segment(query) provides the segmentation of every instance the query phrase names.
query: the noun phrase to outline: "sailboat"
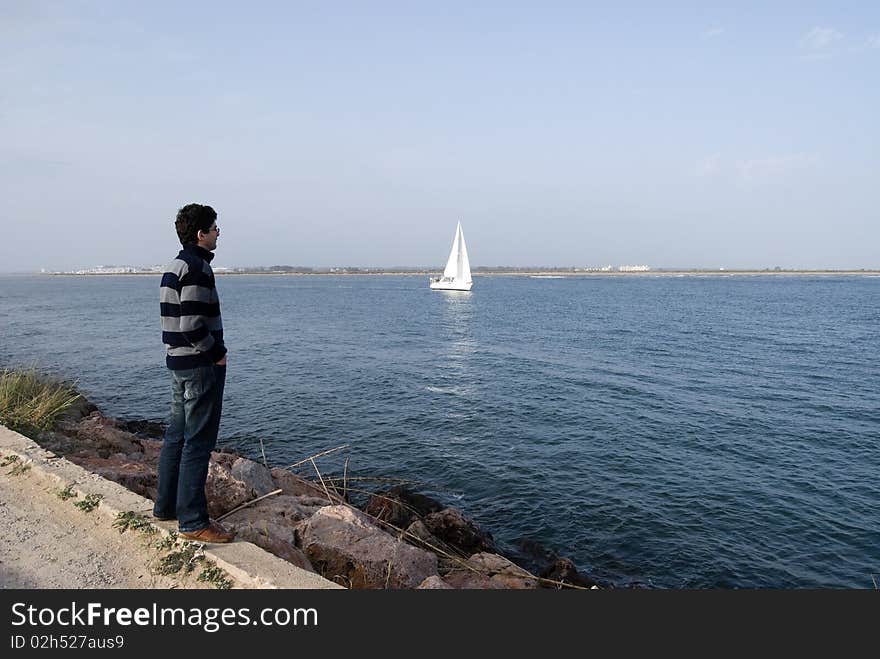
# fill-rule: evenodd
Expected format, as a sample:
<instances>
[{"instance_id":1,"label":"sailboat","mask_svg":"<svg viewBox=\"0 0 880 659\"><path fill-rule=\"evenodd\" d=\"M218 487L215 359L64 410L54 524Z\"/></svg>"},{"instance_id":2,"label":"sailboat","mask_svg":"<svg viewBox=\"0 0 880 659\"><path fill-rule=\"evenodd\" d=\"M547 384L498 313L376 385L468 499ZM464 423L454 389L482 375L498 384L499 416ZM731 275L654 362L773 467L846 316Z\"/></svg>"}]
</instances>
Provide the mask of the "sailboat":
<instances>
[{"instance_id":1,"label":"sailboat","mask_svg":"<svg viewBox=\"0 0 880 659\"><path fill-rule=\"evenodd\" d=\"M436 290L447 290L470 291L473 285L466 246L460 222L458 222L450 254L442 277L430 278L430 288Z\"/></svg>"}]
</instances>

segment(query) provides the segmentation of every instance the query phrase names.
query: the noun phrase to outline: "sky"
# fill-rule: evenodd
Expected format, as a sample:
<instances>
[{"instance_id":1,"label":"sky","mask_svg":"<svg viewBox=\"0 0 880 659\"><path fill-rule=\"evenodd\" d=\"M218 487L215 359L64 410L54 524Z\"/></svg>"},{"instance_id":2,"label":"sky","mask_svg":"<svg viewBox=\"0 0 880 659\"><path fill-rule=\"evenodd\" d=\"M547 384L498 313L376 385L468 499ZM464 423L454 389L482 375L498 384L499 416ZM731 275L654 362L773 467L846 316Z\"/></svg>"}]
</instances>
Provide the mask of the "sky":
<instances>
[{"instance_id":1,"label":"sky","mask_svg":"<svg viewBox=\"0 0 880 659\"><path fill-rule=\"evenodd\" d=\"M221 231L215 266L443 266L460 220L473 266L569 266L638 265L705 268L880 268L880 2L736 2L724 7L702 3L480 2L109 2L2 0L0 4L0 272L167 263L180 249L172 223L178 208L193 201L215 207Z\"/></svg>"}]
</instances>

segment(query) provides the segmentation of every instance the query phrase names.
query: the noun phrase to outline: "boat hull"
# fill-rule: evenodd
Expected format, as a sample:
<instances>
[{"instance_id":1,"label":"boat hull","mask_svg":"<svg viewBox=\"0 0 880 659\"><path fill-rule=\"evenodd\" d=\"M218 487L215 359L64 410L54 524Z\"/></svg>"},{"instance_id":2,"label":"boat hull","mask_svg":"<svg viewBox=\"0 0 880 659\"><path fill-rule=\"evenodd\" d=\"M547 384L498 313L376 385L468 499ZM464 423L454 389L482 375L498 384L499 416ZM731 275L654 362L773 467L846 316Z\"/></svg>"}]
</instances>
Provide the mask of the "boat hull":
<instances>
[{"instance_id":1,"label":"boat hull","mask_svg":"<svg viewBox=\"0 0 880 659\"><path fill-rule=\"evenodd\" d=\"M461 282L430 281L430 288L433 290L465 291L470 291L472 287L473 283L468 281L467 283Z\"/></svg>"}]
</instances>

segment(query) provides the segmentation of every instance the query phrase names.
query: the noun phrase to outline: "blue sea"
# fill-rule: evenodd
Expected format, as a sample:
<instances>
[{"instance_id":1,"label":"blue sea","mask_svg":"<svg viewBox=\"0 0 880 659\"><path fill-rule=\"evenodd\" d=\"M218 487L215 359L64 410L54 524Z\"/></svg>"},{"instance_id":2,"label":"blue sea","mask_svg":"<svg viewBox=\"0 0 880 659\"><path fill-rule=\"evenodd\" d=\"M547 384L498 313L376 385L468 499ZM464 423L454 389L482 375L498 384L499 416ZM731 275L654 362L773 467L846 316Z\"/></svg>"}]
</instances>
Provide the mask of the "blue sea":
<instances>
[{"instance_id":1,"label":"blue sea","mask_svg":"<svg viewBox=\"0 0 880 659\"><path fill-rule=\"evenodd\" d=\"M270 464L283 466L344 443L348 448L317 460L322 473L353 475L418 480L426 493L459 508L493 533L502 548L513 553L530 542L572 559L581 571L608 585L668 588L874 588L880 567L880 278L868 276L620 276L541 278L478 275L471 293L430 292L424 276L217 276L230 358L220 443L259 459L261 438ZM159 325L158 276L1 276L0 281L0 367L32 365L72 379L106 414L129 419L164 419L171 398Z\"/></svg>"}]
</instances>

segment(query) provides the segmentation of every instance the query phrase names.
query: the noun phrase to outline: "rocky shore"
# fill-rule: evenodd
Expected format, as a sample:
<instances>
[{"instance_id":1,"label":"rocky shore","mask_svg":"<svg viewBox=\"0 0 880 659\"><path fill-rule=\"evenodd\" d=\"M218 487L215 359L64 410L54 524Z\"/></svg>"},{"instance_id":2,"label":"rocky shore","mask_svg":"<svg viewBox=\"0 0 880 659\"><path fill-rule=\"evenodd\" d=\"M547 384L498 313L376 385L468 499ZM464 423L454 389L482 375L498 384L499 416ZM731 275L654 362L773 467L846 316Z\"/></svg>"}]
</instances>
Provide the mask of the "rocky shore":
<instances>
[{"instance_id":1,"label":"rocky shore","mask_svg":"<svg viewBox=\"0 0 880 659\"><path fill-rule=\"evenodd\" d=\"M236 541L248 541L295 565L352 589L474 589L597 588L596 582L578 572L571 560L550 554L539 547L531 547L531 571L524 566L522 557L506 556L498 549L492 535L459 511L400 484L353 500L351 493L336 480L321 478L313 481L278 467L272 468L232 452L221 450L213 452L206 486L210 516L236 531ZM33 438L43 447L92 472L113 481L149 499L155 499L158 461L163 429L159 423L144 421L122 421L103 416L94 405L82 400L68 412L56 431L39 433Z\"/></svg>"}]
</instances>

